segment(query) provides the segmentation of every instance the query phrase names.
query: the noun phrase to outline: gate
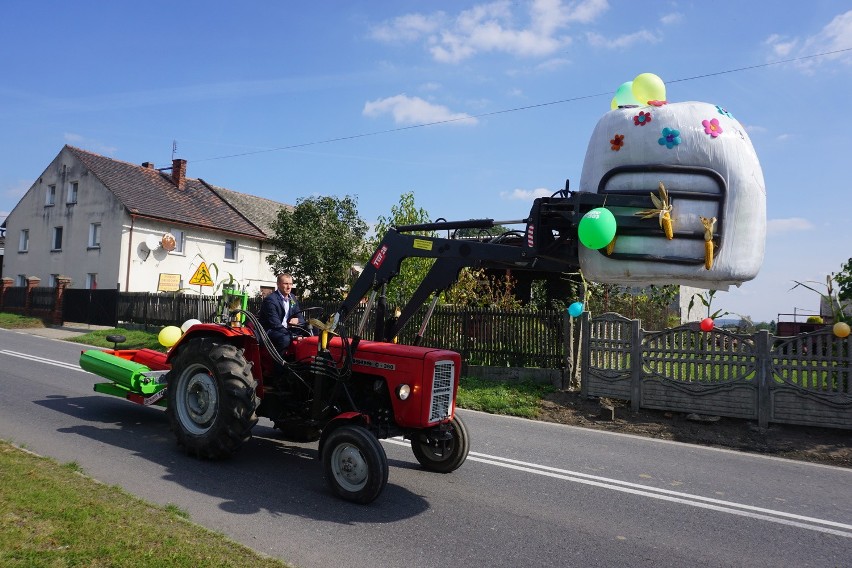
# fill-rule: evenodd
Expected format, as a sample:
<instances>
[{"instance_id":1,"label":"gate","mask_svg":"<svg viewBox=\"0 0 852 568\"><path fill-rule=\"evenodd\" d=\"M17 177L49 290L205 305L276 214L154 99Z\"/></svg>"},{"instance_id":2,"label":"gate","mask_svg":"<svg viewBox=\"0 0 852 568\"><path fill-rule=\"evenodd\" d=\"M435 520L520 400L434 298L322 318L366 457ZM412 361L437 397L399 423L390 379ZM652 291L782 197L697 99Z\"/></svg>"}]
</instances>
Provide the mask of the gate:
<instances>
[{"instance_id":1,"label":"gate","mask_svg":"<svg viewBox=\"0 0 852 568\"><path fill-rule=\"evenodd\" d=\"M114 289L97 290L85 289L66 289L63 293L63 321L67 321L97 325L115 326L117 321L117 310L118 290Z\"/></svg>"}]
</instances>

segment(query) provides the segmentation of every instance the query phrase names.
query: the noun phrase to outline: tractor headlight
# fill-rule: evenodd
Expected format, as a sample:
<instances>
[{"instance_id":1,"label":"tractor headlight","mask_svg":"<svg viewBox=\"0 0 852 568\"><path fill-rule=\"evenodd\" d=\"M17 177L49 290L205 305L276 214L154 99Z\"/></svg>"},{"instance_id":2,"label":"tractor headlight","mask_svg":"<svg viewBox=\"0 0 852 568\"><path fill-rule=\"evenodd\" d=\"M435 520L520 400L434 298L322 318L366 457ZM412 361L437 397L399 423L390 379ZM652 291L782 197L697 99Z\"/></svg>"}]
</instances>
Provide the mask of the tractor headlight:
<instances>
[{"instance_id":1,"label":"tractor headlight","mask_svg":"<svg viewBox=\"0 0 852 568\"><path fill-rule=\"evenodd\" d=\"M399 399L403 401L407 400L409 398L411 391L411 387L407 384L400 384L396 389L396 394Z\"/></svg>"}]
</instances>

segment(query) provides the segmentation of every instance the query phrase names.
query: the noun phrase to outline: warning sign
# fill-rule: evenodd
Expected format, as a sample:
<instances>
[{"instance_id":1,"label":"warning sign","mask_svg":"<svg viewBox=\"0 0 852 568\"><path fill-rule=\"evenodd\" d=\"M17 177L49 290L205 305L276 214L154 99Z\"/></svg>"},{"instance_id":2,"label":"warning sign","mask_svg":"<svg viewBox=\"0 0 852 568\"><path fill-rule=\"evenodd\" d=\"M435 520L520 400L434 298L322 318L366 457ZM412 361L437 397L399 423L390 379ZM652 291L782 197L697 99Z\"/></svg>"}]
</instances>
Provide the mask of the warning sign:
<instances>
[{"instance_id":1,"label":"warning sign","mask_svg":"<svg viewBox=\"0 0 852 568\"><path fill-rule=\"evenodd\" d=\"M211 277L208 269L205 262L202 262L192 277L189 282L190 285L209 286L213 286L214 283Z\"/></svg>"},{"instance_id":2,"label":"warning sign","mask_svg":"<svg viewBox=\"0 0 852 568\"><path fill-rule=\"evenodd\" d=\"M174 274L160 273L158 284L158 291L167 292L174 292L180 290L180 284L181 274Z\"/></svg>"}]
</instances>

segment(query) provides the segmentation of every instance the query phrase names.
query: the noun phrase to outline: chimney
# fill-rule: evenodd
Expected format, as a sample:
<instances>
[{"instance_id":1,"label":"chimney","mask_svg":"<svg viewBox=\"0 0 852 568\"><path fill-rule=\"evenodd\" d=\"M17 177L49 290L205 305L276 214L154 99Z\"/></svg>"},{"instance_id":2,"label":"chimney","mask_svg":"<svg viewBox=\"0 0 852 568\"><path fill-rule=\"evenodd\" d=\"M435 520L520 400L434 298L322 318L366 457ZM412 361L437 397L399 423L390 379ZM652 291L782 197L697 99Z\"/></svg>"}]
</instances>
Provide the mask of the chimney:
<instances>
[{"instance_id":1,"label":"chimney","mask_svg":"<svg viewBox=\"0 0 852 568\"><path fill-rule=\"evenodd\" d=\"M144 162L140 165L144 168L149 169L155 169L154 163L150 162Z\"/></svg>"},{"instance_id":2,"label":"chimney","mask_svg":"<svg viewBox=\"0 0 852 568\"><path fill-rule=\"evenodd\" d=\"M182 159L173 159L172 174L172 181L178 189L184 189L186 177L186 160Z\"/></svg>"}]
</instances>

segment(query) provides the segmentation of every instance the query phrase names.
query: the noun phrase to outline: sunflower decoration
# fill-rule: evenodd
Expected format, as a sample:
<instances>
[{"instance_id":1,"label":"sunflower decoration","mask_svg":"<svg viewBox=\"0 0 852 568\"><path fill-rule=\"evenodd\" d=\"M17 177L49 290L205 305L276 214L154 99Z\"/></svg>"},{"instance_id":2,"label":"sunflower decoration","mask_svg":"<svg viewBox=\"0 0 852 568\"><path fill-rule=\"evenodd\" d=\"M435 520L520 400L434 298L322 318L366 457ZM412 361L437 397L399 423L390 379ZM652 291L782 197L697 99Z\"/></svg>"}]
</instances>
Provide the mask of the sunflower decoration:
<instances>
[{"instance_id":1,"label":"sunflower decoration","mask_svg":"<svg viewBox=\"0 0 852 568\"><path fill-rule=\"evenodd\" d=\"M659 197L652 192L650 194L651 200L655 208L636 212L635 214L645 219L658 217L660 226L663 230L667 239L673 240L673 225L671 216L672 210L672 206L669 201L668 193L662 181L659 182Z\"/></svg>"}]
</instances>

